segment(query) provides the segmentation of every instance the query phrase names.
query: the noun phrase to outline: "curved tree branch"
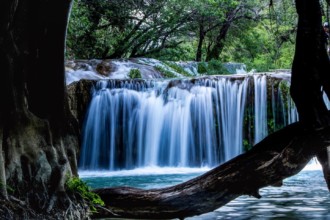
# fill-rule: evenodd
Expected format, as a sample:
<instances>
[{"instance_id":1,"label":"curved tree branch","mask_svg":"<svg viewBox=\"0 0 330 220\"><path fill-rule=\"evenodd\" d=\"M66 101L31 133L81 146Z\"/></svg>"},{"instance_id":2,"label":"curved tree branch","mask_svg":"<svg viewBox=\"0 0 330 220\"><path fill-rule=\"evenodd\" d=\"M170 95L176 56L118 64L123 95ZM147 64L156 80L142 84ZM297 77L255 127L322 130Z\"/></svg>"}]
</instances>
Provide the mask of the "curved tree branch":
<instances>
[{"instance_id":1,"label":"curved tree branch","mask_svg":"<svg viewBox=\"0 0 330 220\"><path fill-rule=\"evenodd\" d=\"M123 218L150 218L154 219L165 218L178 218L182 219L186 217L197 215L215 210L241 195L249 195L259 198L261 197L258 192L260 188L272 185L276 186L281 185L282 180L288 177L296 174L303 169L313 156L322 151L328 146L330 139L330 127L316 132L306 132L299 123L295 123L269 136L261 142L256 145L252 150L233 159L200 176L189 181L178 185L161 189L142 190L128 187L108 188L95 190L107 204L106 208L112 211L112 214L102 210L94 216L97 217L108 217L113 216L113 213Z\"/></svg>"}]
</instances>

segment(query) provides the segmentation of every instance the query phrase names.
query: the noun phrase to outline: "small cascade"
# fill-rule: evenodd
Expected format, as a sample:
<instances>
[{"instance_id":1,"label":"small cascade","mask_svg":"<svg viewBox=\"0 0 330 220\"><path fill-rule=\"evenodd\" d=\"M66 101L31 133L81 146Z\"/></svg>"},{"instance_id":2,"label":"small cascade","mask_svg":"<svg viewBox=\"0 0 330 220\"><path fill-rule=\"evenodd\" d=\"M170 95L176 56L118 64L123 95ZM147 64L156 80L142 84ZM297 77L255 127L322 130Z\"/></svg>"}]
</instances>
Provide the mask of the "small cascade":
<instances>
[{"instance_id":1,"label":"small cascade","mask_svg":"<svg viewBox=\"0 0 330 220\"><path fill-rule=\"evenodd\" d=\"M120 79L124 80L133 78L150 79L175 78L183 78L200 76L208 73L206 72L202 73L198 72L200 62L190 61L185 62L181 61L176 62L172 61L162 61L150 58L133 58L131 59L123 59L101 60L94 59L92 60L85 60L67 61L65 66L66 74L66 84L68 85L76 81L83 79L97 80ZM239 63L226 63L222 65L231 74L246 74L246 65ZM141 74L137 77L133 77L130 75L131 71L136 71Z\"/></svg>"},{"instance_id":2,"label":"small cascade","mask_svg":"<svg viewBox=\"0 0 330 220\"><path fill-rule=\"evenodd\" d=\"M115 80L101 81L96 84L87 114L84 128L80 161L80 170L109 170L130 169L149 166L176 167L200 167L204 166L213 167L242 153L247 144L252 145L255 141L259 141L276 128L269 130L269 120L281 125L293 122L296 118L295 108L289 104L291 100L287 93L281 91L280 85L281 79L275 79L274 88L267 85L272 77L264 75L247 75L243 76L218 76L203 78L160 81L152 80ZM272 104L272 99L276 99L276 103L280 102L282 104ZM250 129L258 126L258 130ZM270 115L266 112L275 112Z\"/></svg>"},{"instance_id":3,"label":"small cascade","mask_svg":"<svg viewBox=\"0 0 330 220\"><path fill-rule=\"evenodd\" d=\"M253 76L254 82L254 106L255 110L254 118L255 116L254 137L254 144L258 143L260 141L265 137L266 137L268 133L267 116L267 84L266 75L258 76L260 75L255 75Z\"/></svg>"},{"instance_id":4,"label":"small cascade","mask_svg":"<svg viewBox=\"0 0 330 220\"><path fill-rule=\"evenodd\" d=\"M216 86L216 101L214 104L216 109L217 117L217 121L218 136L220 140L220 145L223 146L222 149L223 161L226 161L242 153L243 148L242 144L243 136L243 122L247 92L249 77L239 80L232 81L225 78L220 79Z\"/></svg>"}]
</instances>

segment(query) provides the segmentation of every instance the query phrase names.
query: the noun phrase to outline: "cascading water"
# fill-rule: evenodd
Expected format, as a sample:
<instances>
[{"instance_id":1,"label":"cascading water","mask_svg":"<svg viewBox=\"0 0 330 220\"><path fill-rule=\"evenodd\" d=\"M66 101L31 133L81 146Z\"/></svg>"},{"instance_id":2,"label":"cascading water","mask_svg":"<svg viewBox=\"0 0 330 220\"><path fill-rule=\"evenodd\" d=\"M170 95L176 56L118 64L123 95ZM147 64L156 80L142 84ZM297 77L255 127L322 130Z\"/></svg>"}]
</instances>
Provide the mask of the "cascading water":
<instances>
[{"instance_id":1,"label":"cascading water","mask_svg":"<svg viewBox=\"0 0 330 220\"><path fill-rule=\"evenodd\" d=\"M258 76L259 75L255 75L253 76L254 82L254 98L255 96L254 102L255 112L254 116L255 118L254 135L255 133L254 140L254 144L255 144L262 140L268 133L268 127L266 121L267 123L267 86L266 75Z\"/></svg>"},{"instance_id":2,"label":"cascading water","mask_svg":"<svg viewBox=\"0 0 330 220\"><path fill-rule=\"evenodd\" d=\"M217 115L218 135L220 142L220 146L223 146L222 149L223 160L226 161L242 153L243 147L242 148L243 132L243 121L245 106L247 90L249 78L246 78L242 81L235 81L233 82L225 78L221 78L216 85L216 96L217 94L215 105Z\"/></svg>"},{"instance_id":3,"label":"cascading water","mask_svg":"<svg viewBox=\"0 0 330 220\"><path fill-rule=\"evenodd\" d=\"M253 77L249 76L199 78L191 80L155 81L131 80L121 81L111 80L98 82L93 92L93 97L87 114L84 128L82 150L80 160L80 170L107 170L130 169L141 167L152 166L195 167L207 166L212 167L243 152L243 141L246 137L244 126L248 113L246 106L252 106L254 110L254 116L248 116L254 119L252 123L262 131L257 130L253 132L253 141L261 140L267 133L267 106L277 107L267 104L267 77L263 75L254 75ZM282 117L281 121L292 121L296 114L295 110L288 109L293 107L282 103ZM254 96L250 97L251 86L254 90ZM283 96L278 88L276 96ZM279 98L283 103L285 99Z\"/></svg>"}]
</instances>

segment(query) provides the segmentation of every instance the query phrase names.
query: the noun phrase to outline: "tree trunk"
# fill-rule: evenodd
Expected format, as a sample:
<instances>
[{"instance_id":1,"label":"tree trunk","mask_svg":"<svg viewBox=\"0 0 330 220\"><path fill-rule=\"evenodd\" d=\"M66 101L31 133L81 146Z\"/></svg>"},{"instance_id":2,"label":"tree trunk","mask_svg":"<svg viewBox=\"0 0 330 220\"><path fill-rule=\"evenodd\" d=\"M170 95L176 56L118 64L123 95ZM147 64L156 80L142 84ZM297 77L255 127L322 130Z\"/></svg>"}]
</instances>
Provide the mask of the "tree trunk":
<instances>
[{"instance_id":1,"label":"tree trunk","mask_svg":"<svg viewBox=\"0 0 330 220\"><path fill-rule=\"evenodd\" d=\"M292 69L292 82L290 90L293 99L298 109L300 123L307 129L311 129L313 130L328 127L330 122L329 113L323 99L323 90L330 98L330 63L325 46L324 31L322 27L321 10L319 1L297 0L296 3L297 12L299 16L296 44L296 49ZM324 175L329 189L330 189L330 171L329 162L330 156L328 147L316 155L322 166Z\"/></svg>"},{"instance_id":2,"label":"tree trunk","mask_svg":"<svg viewBox=\"0 0 330 220\"><path fill-rule=\"evenodd\" d=\"M0 213L0 218L7 219L14 218L83 218L86 214L86 208L73 197L66 194L65 182L68 177L77 174L77 161L76 154L78 149L77 124L69 111L64 78L64 49L66 28L71 1L58 0L52 1L2 0L0 4L0 65L2 69L0 78L1 86L0 100L1 104L0 113L0 170L1 194L6 198L8 192L8 200L1 200ZM75 205L71 201L76 201Z\"/></svg>"},{"instance_id":3,"label":"tree trunk","mask_svg":"<svg viewBox=\"0 0 330 220\"><path fill-rule=\"evenodd\" d=\"M329 164L329 151L330 129L328 116L329 114L322 99L321 86L329 96L329 78L330 66L322 40L320 4L318 0L297 0L296 5L299 18L296 52L292 69L292 80L291 93L298 109L300 121L281 130L269 136L259 143L251 150L214 169L199 177L178 185L162 189L143 190L127 187L100 189L95 190L105 202L110 212L102 210L94 216L99 217L113 216L128 218L183 218L212 211L222 206L241 195L251 195L260 199L258 190L263 187L271 185L280 185L283 179L296 174L308 163L313 156L317 156L322 165L325 178L329 186L330 179Z\"/></svg>"},{"instance_id":4,"label":"tree trunk","mask_svg":"<svg viewBox=\"0 0 330 220\"><path fill-rule=\"evenodd\" d=\"M322 87L330 98L330 82L329 75L330 65L324 45L323 31L321 17L321 11L319 2L315 0L311 1L304 0L296 1L296 6L299 17L297 34L295 55L293 61L292 72L291 95L297 107L299 115L300 121L308 127L312 126L316 128L318 127L327 126L329 123L328 112L322 96Z\"/></svg>"},{"instance_id":5,"label":"tree trunk","mask_svg":"<svg viewBox=\"0 0 330 220\"><path fill-rule=\"evenodd\" d=\"M202 48L205 37L206 32L204 30L204 25L202 21L199 26L199 36L197 49L196 54L196 58L194 59L198 62L202 61Z\"/></svg>"},{"instance_id":6,"label":"tree trunk","mask_svg":"<svg viewBox=\"0 0 330 220\"><path fill-rule=\"evenodd\" d=\"M209 61L213 59L218 59L221 53L224 46L224 42L226 38L228 32L231 25L231 23L230 22L226 22L220 29L219 34L216 39L216 41L213 47L209 52L207 55L206 60L207 61Z\"/></svg>"},{"instance_id":7,"label":"tree trunk","mask_svg":"<svg viewBox=\"0 0 330 220\"><path fill-rule=\"evenodd\" d=\"M217 35L215 43L212 49L208 51L207 58L206 56L206 61L209 61L213 59L218 59L222 51L225 44L224 43L225 40L227 36L227 34L238 11L239 10L238 7L237 7L228 12L226 16L226 19L223 25L220 27L218 37Z\"/></svg>"}]
</instances>

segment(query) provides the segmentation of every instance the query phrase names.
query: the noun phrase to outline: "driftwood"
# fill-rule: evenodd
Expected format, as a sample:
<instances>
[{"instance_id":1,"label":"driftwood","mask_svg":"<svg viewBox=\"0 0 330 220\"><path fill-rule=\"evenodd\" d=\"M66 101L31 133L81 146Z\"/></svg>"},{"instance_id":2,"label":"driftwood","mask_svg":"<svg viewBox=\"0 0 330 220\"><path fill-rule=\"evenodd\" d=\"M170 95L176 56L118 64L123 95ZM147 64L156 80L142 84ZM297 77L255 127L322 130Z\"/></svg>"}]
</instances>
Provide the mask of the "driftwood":
<instances>
[{"instance_id":1,"label":"driftwood","mask_svg":"<svg viewBox=\"0 0 330 220\"><path fill-rule=\"evenodd\" d=\"M167 218L178 218L182 219L186 217L197 215L215 210L241 195L249 195L257 198L261 198L258 192L260 188L268 186L281 186L283 179L296 174L303 169L312 157L326 150L330 140L330 127L325 128L317 131L305 131L299 123L295 123L269 136L258 144L251 150L227 162L204 174L189 181L170 187L159 189L143 190L129 187L107 188L94 190L106 202L106 209L111 210L111 213L102 208L93 217L101 217L140 218L162 219Z\"/></svg>"}]
</instances>

